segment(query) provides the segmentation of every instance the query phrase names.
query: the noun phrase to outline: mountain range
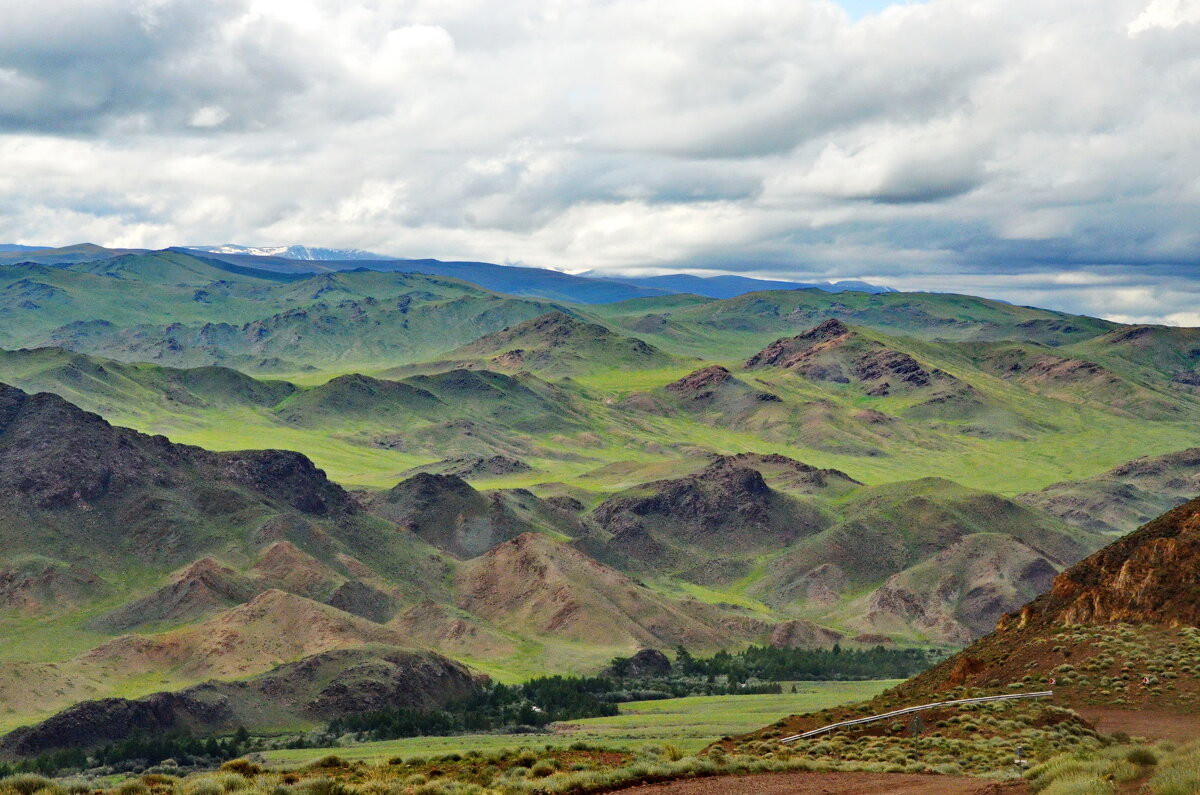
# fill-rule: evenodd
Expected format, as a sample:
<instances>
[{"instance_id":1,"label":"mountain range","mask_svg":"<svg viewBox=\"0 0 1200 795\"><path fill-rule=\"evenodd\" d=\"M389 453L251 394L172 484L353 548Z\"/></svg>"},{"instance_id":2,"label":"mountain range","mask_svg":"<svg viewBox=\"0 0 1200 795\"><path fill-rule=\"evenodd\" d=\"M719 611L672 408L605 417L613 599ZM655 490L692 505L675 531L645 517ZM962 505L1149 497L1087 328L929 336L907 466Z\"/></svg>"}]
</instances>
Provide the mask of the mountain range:
<instances>
[{"instance_id":1,"label":"mountain range","mask_svg":"<svg viewBox=\"0 0 1200 795\"><path fill-rule=\"evenodd\" d=\"M183 726L227 726L245 715L208 708L230 693L195 690L210 678L252 691L298 664L338 673L353 649L358 664L395 672L415 663L454 672L454 657L503 680L550 672L597 670L615 654L680 645L706 652L753 642L932 645L951 650L972 643L1138 524L1195 496L1200 477L1200 331L1131 325L961 295L792 289L714 297L495 265L436 273L359 267L306 273L276 265L305 262L235 253L87 251L0 260L0 631L8 642L0 652L0 731L48 718L76 703L118 698L114 714L142 715L150 698ZM328 713L253 696L259 726L312 723ZM482 285L489 267L528 281L526 293ZM637 290L621 300L593 301L603 290ZM397 647L419 647L427 657L400 659ZM294 704L324 703L307 689Z\"/></svg>"},{"instance_id":2,"label":"mountain range","mask_svg":"<svg viewBox=\"0 0 1200 795\"><path fill-rule=\"evenodd\" d=\"M738 276L699 277L682 274L640 278L613 277L594 272L576 275L549 269L477 262L462 262L390 257L358 249L333 249L298 245L257 247L229 244L214 246L177 247L172 250L258 271L302 275L364 269L392 272L417 273L461 279L502 293L581 303L606 303L644 296L688 293L721 299L756 291L787 289L816 289L832 292L852 291L887 292L891 290L859 281L828 283L804 283L755 279ZM149 254L146 249L110 249L88 243L58 248L30 246L0 245L0 261L62 265L108 258L124 254Z\"/></svg>"}]
</instances>

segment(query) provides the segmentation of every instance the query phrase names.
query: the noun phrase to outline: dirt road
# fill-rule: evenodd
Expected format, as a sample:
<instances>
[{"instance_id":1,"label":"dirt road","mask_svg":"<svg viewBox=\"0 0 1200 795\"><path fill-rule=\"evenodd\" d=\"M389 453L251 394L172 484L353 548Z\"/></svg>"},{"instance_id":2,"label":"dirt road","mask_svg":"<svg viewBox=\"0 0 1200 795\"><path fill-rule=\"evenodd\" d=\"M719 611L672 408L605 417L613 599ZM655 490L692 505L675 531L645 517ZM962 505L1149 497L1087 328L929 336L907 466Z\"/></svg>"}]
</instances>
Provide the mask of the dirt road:
<instances>
[{"instance_id":1,"label":"dirt road","mask_svg":"<svg viewBox=\"0 0 1200 795\"><path fill-rule=\"evenodd\" d=\"M978 779L933 775L854 773L788 773L744 776L722 776L621 789L613 795L1025 795L1029 791L1023 783L1000 785Z\"/></svg>"}]
</instances>

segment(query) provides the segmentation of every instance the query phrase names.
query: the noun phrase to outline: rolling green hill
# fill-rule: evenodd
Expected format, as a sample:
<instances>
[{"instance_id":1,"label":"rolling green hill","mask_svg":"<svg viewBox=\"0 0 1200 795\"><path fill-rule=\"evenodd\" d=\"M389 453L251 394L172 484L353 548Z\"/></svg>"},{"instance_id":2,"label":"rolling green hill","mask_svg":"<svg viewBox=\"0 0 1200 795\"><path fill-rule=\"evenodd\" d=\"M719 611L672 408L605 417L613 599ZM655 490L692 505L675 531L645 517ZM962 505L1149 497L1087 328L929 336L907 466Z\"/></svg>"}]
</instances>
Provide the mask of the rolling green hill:
<instances>
[{"instance_id":1,"label":"rolling green hill","mask_svg":"<svg viewBox=\"0 0 1200 795\"><path fill-rule=\"evenodd\" d=\"M85 698L144 695L208 677L241 678L332 649L378 644L430 647L506 678L554 671L593 671L614 654L679 643L715 650L723 645L839 637L954 646L970 642L1068 567L1151 514L1192 496L1200 481L1200 381L1194 330L1133 326L963 296L778 290L721 300L657 295L614 304L576 305L503 295L452 278L358 270L308 275L268 273L170 250L50 265L0 265L0 384L0 457L0 694L15 700L5 728ZM314 631L269 644L292 621ZM218 649L205 632L230 639Z\"/></svg>"}]
</instances>

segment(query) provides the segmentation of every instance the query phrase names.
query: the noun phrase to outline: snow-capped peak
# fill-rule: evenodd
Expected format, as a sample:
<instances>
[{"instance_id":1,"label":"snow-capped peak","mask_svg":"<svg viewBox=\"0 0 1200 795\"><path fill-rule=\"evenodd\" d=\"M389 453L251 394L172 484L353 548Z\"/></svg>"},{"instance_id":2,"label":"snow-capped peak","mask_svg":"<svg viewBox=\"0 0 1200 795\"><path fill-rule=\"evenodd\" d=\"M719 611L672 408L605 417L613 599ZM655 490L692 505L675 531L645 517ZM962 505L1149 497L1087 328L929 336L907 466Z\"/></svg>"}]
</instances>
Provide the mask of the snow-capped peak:
<instances>
[{"instance_id":1,"label":"snow-capped peak","mask_svg":"<svg viewBox=\"0 0 1200 795\"><path fill-rule=\"evenodd\" d=\"M220 254L234 254L254 256L276 257L294 260L323 261L356 260L386 260L394 258L359 249L333 249L298 245L253 247L234 244L224 244L215 246L189 246L192 250Z\"/></svg>"}]
</instances>

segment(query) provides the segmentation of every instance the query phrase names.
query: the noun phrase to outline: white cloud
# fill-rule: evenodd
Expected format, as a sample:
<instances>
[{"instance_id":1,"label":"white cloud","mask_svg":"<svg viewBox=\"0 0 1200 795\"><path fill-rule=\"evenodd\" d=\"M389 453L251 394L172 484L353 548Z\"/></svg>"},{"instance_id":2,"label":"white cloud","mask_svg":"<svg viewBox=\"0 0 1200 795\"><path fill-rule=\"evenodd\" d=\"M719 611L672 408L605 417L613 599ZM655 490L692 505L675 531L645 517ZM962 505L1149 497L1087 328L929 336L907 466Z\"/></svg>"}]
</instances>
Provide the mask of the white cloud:
<instances>
[{"instance_id":1,"label":"white cloud","mask_svg":"<svg viewBox=\"0 0 1200 795\"><path fill-rule=\"evenodd\" d=\"M189 121L189 126L204 128L216 127L225 122L229 117L229 112L223 108L217 105L207 105L197 110L192 116Z\"/></svg>"},{"instance_id":2,"label":"white cloud","mask_svg":"<svg viewBox=\"0 0 1200 795\"><path fill-rule=\"evenodd\" d=\"M1191 0L929 0L853 21L830 0L436 0L137 0L60 0L52 15L44 2L14 0L0 29L0 240L166 245L187 242L305 243L370 248L403 255L512 261L573 269L711 269L803 278L871 277L897 286L970 291L1106 314L1186 317L1200 254L1194 220L1200 210L1200 1Z\"/></svg>"},{"instance_id":3,"label":"white cloud","mask_svg":"<svg viewBox=\"0 0 1200 795\"><path fill-rule=\"evenodd\" d=\"M1130 35L1135 35L1158 28L1165 29L1172 29L1184 24L1194 24L1200 21L1200 3L1195 0L1154 0L1129 24L1127 29Z\"/></svg>"}]
</instances>

